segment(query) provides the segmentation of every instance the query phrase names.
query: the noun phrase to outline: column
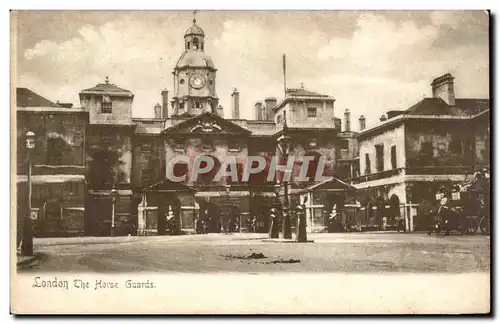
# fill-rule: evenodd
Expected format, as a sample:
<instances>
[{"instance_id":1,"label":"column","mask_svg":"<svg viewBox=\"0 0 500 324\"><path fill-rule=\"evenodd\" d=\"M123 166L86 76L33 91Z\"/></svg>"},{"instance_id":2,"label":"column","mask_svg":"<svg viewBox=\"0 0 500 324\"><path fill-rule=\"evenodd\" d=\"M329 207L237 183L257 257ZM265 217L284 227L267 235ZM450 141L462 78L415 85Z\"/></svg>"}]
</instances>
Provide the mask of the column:
<instances>
[{"instance_id":1,"label":"column","mask_svg":"<svg viewBox=\"0 0 500 324\"><path fill-rule=\"evenodd\" d=\"M144 191L142 194L142 199L138 206L138 218L137 235L140 236L145 235L146 223L146 215L147 201L146 194Z\"/></svg>"}]
</instances>

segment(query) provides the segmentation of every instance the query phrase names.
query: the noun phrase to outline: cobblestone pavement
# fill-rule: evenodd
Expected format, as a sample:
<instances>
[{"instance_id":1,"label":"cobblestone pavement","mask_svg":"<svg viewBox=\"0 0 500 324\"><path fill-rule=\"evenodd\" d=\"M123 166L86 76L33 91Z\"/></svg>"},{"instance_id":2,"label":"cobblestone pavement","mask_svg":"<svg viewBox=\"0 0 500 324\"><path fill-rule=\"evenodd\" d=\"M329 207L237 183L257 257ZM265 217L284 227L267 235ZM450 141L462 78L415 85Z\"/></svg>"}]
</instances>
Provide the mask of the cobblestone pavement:
<instances>
[{"instance_id":1,"label":"cobblestone pavement","mask_svg":"<svg viewBox=\"0 0 500 324\"><path fill-rule=\"evenodd\" d=\"M38 238L34 240L35 251L43 255L42 260L35 266L21 270L25 272L97 272L101 273L126 272L170 272L199 273L234 272L243 273L296 272L315 273L384 273L388 272L411 273L453 273L490 272L490 237L481 235L461 236L428 236L422 233L361 233L311 234L307 237L314 243L265 242L266 234L238 234L220 234L142 237L132 237Z\"/></svg>"}]
</instances>

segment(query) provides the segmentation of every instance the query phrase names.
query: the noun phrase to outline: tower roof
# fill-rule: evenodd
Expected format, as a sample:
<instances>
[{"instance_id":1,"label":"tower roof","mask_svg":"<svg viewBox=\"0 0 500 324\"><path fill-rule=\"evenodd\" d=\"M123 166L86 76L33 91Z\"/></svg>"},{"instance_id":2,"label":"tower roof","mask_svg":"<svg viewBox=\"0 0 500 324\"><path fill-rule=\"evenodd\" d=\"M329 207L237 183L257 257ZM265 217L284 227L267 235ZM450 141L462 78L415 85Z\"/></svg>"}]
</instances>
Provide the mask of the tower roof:
<instances>
[{"instance_id":1,"label":"tower roof","mask_svg":"<svg viewBox=\"0 0 500 324\"><path fill-rule=\"evenodd\" d=\"M17 107L44 107L61 108L61 106L57 104L26 88L16 88L17 102Z\"/></svg>"},{"instance_id":2,"label":"tower roof","mask_svg":"<svg viewBox=\"0 0 500 324\"><path fill-rule=\"evenodd\" d=\"M190 35L194 35L205 36L205 34L202 28L201 28L196 24L196 20L194 18L193 23L185 32L185 37Z\"/></svg>"},{"instance_id":3,"label":"tower roof","mask_svg":"<svg viewBox=\"0 0 500 324\"><path fill-rule=\"evenodd\" d=\"M106 77L105 83L100 83L95 86L94 87L82 90L81 93L103 94L107 94L115 96L122 96L133 97L133 93L129 90L124 89L119 87L114 84L109 83L109 77Z\"/></svg>"},{"instance_id":4,"label":"tower roof","mask_svg":"<svg viewBox=\"0 0 500 324\"><path fill-rule=\"evenodd\" d=\"M203 52L198 51L188 50L182 54L178 61L176 65L177 68L180 68L188 66L195 67L207 67L213 69L215 69L214 63L210 57Z\"/></svg>"}]
</instances>

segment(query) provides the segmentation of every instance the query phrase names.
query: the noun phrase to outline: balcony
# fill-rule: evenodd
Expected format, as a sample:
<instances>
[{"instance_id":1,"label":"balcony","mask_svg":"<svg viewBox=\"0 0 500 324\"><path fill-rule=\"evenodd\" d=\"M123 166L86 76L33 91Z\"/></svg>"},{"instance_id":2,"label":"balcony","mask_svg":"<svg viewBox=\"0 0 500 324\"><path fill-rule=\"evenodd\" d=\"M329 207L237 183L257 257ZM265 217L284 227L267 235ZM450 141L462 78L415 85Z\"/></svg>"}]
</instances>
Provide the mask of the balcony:
<instances>
[{"instance_id":1,"label":"balcony","mask_svg":"<svg viewBox=\"0 0 500 324\"><path fill-rule=\"evenodd\" d=\"M388 178L399 175L405 169L403 168L396 168L398 169L394 169L380 172L372 174L366 175L364 175L350 179L348 180L354 184L382 179Z\"/></svg>"},{"instance_id":2,"label":"balcony","mask_svg":"<svg viewBox=\"0 0 500 324\"><path fill-rule=\"evenodd\" d=\"M447 174L445 175L454 174L464 174L466 171L471 174L474 170L474 166L424 166L422 167L414 167L406 168L406 175L428 175Z\"/></svg>"},{"instance_id":3,"label":"balcony","mask_svg":"<svg viewBox=\"0 0 500 324\"><path fill-rule=\"evenodd\" d=\"M351 183L355 184L382 179L389 178L401 174L404 170L406 175L463 175L466 171L472 173L474 168L471 166L424 166L426 167L421 167L399 168L376 173L361 176L348 179Z\"/></svg>"}]
</instances>

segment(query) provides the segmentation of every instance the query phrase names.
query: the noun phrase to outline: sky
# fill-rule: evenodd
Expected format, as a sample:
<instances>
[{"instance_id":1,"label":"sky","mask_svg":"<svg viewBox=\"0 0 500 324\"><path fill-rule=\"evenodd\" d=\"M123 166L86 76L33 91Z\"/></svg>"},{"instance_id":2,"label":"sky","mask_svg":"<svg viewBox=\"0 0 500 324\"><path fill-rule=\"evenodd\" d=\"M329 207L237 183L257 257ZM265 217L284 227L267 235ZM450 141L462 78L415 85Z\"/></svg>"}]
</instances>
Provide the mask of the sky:
<instances>
[{"instance_id":1,"label":"sky","mask_svg":"<svg viewBox=\"0 0 500 324\"><path fill-rule=\"evenodd\" d=\"M217 93L226 118L231 118L230 97L233 87L240 91L240 118L254 119L253 104L269 96L283 98L282 54L287 56L287 87L297 88L303 84L306 89L335 97L335 115L341 119L345 109L350 109L353 120L364 114L368 127L377 123L381 115L390 110L406 109L423 98L432 96L430 84L434 78L449 72L455 77L456 98L489 98L489 17L485 11L201 11L196 14L197 23L205 32L205 52L212 58L217 69ZM103 82L108 75L111 83L134 92L133 117L152 117L154 104L161 102L161 89L173 90L172 71L177 60L184 50L184 32L192 25L193 11L20 11L17 16L16 71L18 87L26 87L53 101L70 102L79 107L78 92ZM358 130L357 121L352 121L354 130Z\"/></svg>"}]
</instances>

